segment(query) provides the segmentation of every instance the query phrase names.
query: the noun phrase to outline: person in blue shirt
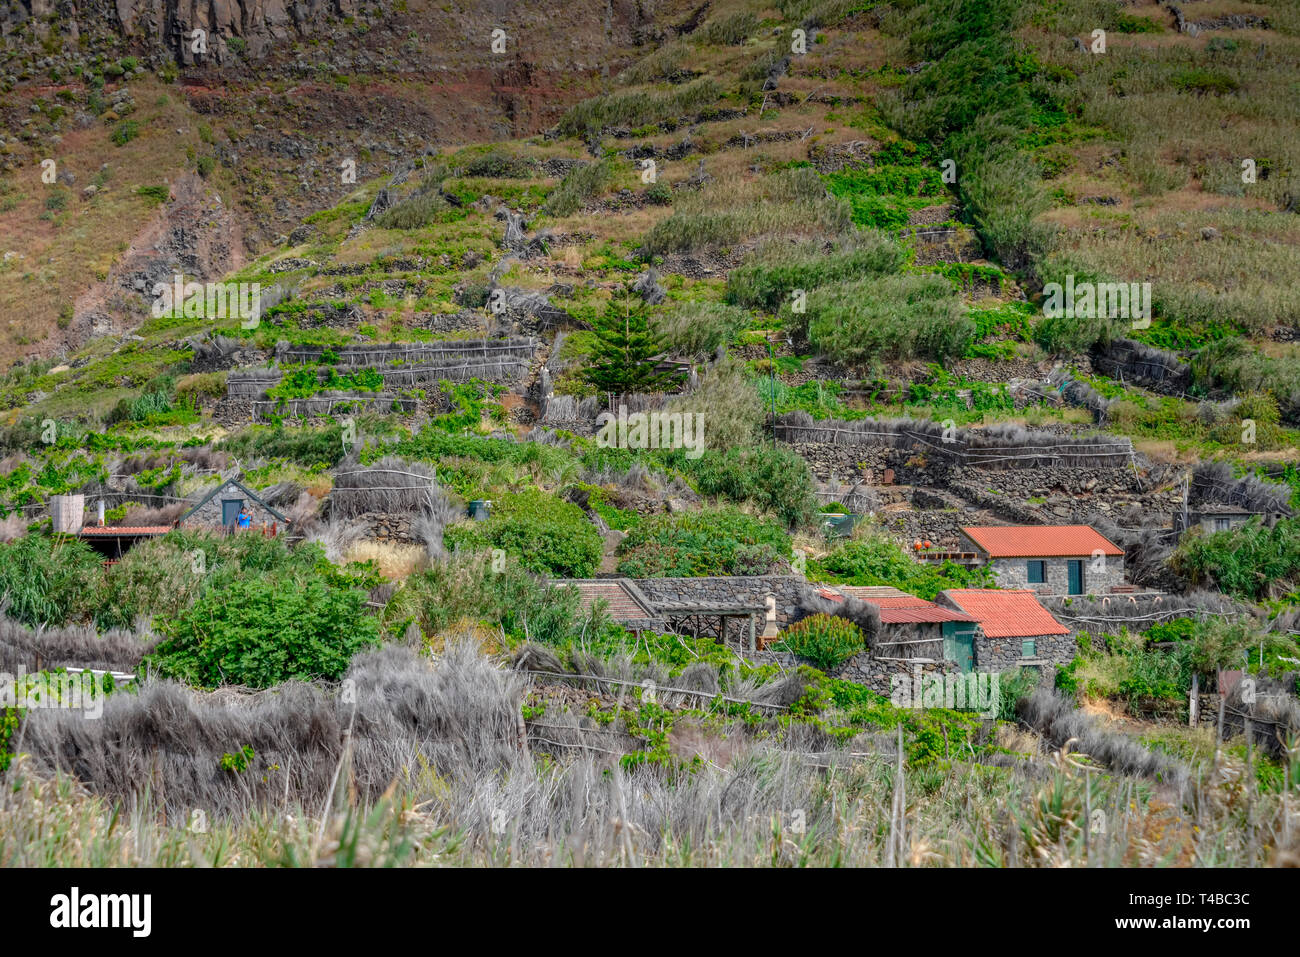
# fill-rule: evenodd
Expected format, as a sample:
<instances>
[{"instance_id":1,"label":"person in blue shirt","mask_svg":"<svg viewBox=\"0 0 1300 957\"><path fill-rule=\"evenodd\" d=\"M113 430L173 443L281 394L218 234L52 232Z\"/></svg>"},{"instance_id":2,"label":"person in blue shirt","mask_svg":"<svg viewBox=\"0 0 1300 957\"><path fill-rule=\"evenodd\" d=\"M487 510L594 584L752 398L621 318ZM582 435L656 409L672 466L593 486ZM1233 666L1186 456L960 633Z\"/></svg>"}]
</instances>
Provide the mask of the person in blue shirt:
<instances>
[{"instance_id":1,"label":"person in blue shirt","mask_svg":"<svg viewBox=\"0 0 1300 957\"><path fill-rule=\"evenodd\" d=\"M246 506L242 507L237 519L239 529L249 529L251 526L251 513Z\"/></svg>"}]
</instances>

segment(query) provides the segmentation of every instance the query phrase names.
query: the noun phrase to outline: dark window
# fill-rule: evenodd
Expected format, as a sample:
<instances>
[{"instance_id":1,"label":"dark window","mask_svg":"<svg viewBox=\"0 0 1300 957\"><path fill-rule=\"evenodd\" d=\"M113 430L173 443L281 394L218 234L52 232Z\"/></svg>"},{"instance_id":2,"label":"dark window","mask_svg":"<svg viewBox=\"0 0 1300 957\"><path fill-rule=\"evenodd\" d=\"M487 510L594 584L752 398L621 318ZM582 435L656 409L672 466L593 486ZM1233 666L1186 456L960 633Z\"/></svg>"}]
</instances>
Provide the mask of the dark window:
<instances>
[{"instance_id":1,"label":"dark window","mask_svg":"<svg viewBox=\"0 0 1300 957\"><path fill-rule=\"evenodd\" d=\"M1231 529L1231 519L1219 517L1214 519L1215 531L1226 531Z\"/></svg>"},{"instance_id":2,"label":"dark window","mask_svg":"<svg viewBox=\"0 0 1300 957\"><path fill-rule=\"evenodd\" d=\"M1041 583L1045 583L1045 561L1039 560L1036 560L1027 562L1028 570L1028 582L1032 584Z\"/></svg>"}]
</instances>

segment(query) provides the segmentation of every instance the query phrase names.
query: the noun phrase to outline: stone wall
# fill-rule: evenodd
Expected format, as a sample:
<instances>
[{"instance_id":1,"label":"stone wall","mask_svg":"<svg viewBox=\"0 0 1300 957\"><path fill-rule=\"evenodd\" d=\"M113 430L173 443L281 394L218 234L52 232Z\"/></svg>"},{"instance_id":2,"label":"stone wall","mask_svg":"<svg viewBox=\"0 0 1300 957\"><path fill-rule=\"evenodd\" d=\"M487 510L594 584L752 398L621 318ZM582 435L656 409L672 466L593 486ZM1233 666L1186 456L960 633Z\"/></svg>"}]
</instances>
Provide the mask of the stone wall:
<instances>
[{"instance_id":1,"label":"stone wall","mask_svg":"<svg viewBox=\"0 0 1300 957\"><path fill-rule=\"evenodd\" d=\"M1043 558L1046 583L1028 583L1028 564L1030 559L1021 558L991 559L988 563L1000 587L1007 588L1029 589L1043 595L1055 595L1068 594L1068 558ZM1109 591L1112 586L1124 584L1124 558L1116 556L1106 556L1100 570L1094 569L1095 560L1090 557L1083 558L1083 594L1101 594Z\"/></svg>"},{"instance_id":2,"label":"stone wall","mask_svg":"<svg viewBox=\"0 0 1300 957\"><path fill-rule=\"evenodd\" d=\"M887 698L891 696L891 677L897 675L912 677L915 669L920 668L922 676L935 674L946 675L959 673L956 664L950 661L920 661L905 663L879 661L866 651L850 658L837 667L827 672L828 676L858 683ZM789 671L804 662L789 652L767 650L745 655L757 664L774 663Z\"/></svg>"},{"instance_id":3,"label":"stone wall","mask_svg":"<svg viewBox=\"0 0 1300 957\"><path fill-rule=\"evenodd\" d=\"M1051 687L1055 681L1055 665L1068 663L1077 653L1077 644L1073 635L1051 635L1004 638L989 638L981 630L976 633L974 645L975 670L999 674L1023 666L1039 666L1040 685ZM1023 658L1023 642L1031 637L1036 642L1035 655L1031 658Z\"/></svg>"}]
</instances>

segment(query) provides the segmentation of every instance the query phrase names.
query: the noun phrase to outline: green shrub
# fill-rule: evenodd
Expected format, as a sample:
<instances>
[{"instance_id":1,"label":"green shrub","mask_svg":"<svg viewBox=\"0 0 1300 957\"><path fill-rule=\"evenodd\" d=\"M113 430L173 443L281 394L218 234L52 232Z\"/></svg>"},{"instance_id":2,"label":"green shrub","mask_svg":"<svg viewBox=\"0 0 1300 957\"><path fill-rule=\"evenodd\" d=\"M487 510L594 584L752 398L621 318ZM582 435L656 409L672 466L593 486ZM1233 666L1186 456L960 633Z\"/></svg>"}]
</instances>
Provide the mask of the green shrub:
<instances>
[{"instance_id":1,"label":"green shrub","mask_svg":"<svg viewBox=\"0 0 1300 957\"><path fill-rule=\"evenodd\" d=\"M854 223L861 227L885 230L898 229L907 225L912 212L951 199L938 169L914 164L891 164L883 163L864 169L848 169L826 176L829 192L849 202Z\"/></svg>"},{"instance_id":2,"label":"green shrub","mask_svg":"<svg viewBox=\"0 0 1300 957\"><path fill-rule=\"evenodd\" d=\"M844 543L822 558L809 563L809 576L841 583L859 585L888 585L931 601L940 591L950 588L981 588L994 586L992 575L986 567L970 568L946 562L937 567L918 563L895 543L882 537L864 536Z\"/></svg>"},{"instance_id":3,"label":"green shrub","mask_svg":"<svg viewBox=\"0 0 1300 957\"><path fill-rule=\"evenodd\" d=\"M1234 92L1239 88L1239 83L1234 77L1225 72L1194 68L1176 72L1170 79L1171 86L1178 91L1203 95L1208 94L1223 95Z\"/></svg>"},{"instance_id":4,"label":"green shrub","mask_svg":"<svg viewBox=\"0 0 1300 957\"><path fill-rule=\"evenodd\" d=\"M781 313L791 328L805 327L810 343L835 361L860 365L886 359L928 358L938 360L962 354L974 338L974 325L949 282L939 275L916 274L884 277L817 288L808 297L806 312L800 316L787 302Z\"/></svg>"},{"instance_id":5,"label":"green shrub","mask_svg":"<svg viewBox=\"0 0 1300 957\"><path fill-rule=\"evenodd\" d=\"M854 655L865 650L865 636L859 627L848 619L821 614L815 614L795 622L783 631L781 640L776 647L793 653L808 660L823 670L835 668Z\"/></svg>"},{"instance_id":6,"label":"green shrub","mask_svg":"<svg viewBox=\"0 0 1300 957\"><path fill-rule=\"evenodd\" d=\"M176 618L162 623L163 640L146 659L147 666L162 676L177 678L199 688L212 689L225 684L263 689L287 680L340 679L356 652L379 645L378 620L366 611L366 594L362 589L334 587L322 578L255 578L238 580L208 592Z\"/></svg>"},{"instance_id":7,"label":"green shrub","mask_svg":"<svg viewBox=\"0 0 1300 957\"><path fill-rule=\"evenodd\" d=\"M738 305L775 311L790 300L791 294L798 289L806 291L825 285L899 272L905 255L902 247L887 234L874 231L865 231L827 252L819 240L795 245L775 243L762 249L728 276L727 299Z\"/></svg>"},{"instance_id":8,"label":"green shrub","mask_svg":"<svg viewBox=\"0 0 1300 957\"><path fill-rule=\"evenodd\" d=\"M638 524L620 546L619 573L634 578L659 577L696 577L716 575L767 575L791 555L791 543L788 535L778 524L760 519L733 508L721 508L651 516Z\"/></svg>"},{"instance_id":9,"label":"green shrub","mask_svg":"<svg viewBox=\"0 0 1300 957\"><path fill-rule=\"evenodd\" d=\"M751 448L733 447L722 452L710 451L693 461L678 451L669 457L670 462L693 478L701 495L722 497L739 504L750 504L777 517L788 527L803 525L812 519L815 503L815 486L806 460L792 450L763 445Z\"/></svg>"},{"instance_id":10,"label":"green shrub","mask_svg":"<svg viewBox=\"0 0 1300 957\"><path fill-rule=\"evenodd\" d=\"M334 424L320 428L286 428L282 426L255 426L220 442L216 447L239 457L255 456L270 459L280 458L307 468L317 466L334 467L344 456L342 425Z\"/></svg>"},{"instance_id":11,"label":"green shrub","mask_svg":"<svg viewBox=\"0 0 1300 957\"><path fill-rule=\"evenodd\" d=\"M570 108L556 125L560 135L577 136L596 133L611 126L639 127L663 121L681 122L687 121L704 107L716 101L724 93L722 88L713 78L706 78L681 88L662 93L638 91L615 93L588 99Z\"/></svg>"},{"instance_id":12,"label":"green shrub","mask_svg":"<svg viewBox=\"0 0 1300 957\"><path fill-rule=\"evenodd\" d=\"M569 216L576 212L585 204L605 191L614 178L615 168L612 160L607 159L573 168L547 198L543 208L545 212L555 216Z\"/></svg>"},{"instance_id":13,"label":"green shrub","mask_svg":"<svg viewBox=\"0 0 1300 957\"><path fill-rule=\"evenodd\" d=\"M480 557L459 554L406 578L404 585L384 609L384 623L387 633L400 635L412 621L430 638L464 621L486 621L500 626L508 637L558 646L581 637L585 642L611 631L622 632L599 609L584 610L577 590L552 587L511 560L499 571Z\"/></svg>"},{"instance_id":14,"label":"green shrub","mask_svg":"<svg viewBox=\"0 0 1300 957\"><path fill-rule=\"evenodd\" d=\"M0 605L8 604L7 614L32 627L46 625L55 626L83 620L90 611L97 584L103 572L100 555L83 542L63 536L28 535L8 543L0 543Z\"/></svg>"},{"instance_id":15,"label":"green shrub","mask_svg":"<svg viewBox=\"0 0 1300 957\"><path fill-rule=\"evenodd\" d=\"M494 501L492 515L487 521L455 525L445 531L444 541L448 548L497 548L518 559L524 567L536 573L559 577L586 578L595 572L603 552L603 543L599 533L580 508L537 489L507 494Z\"/></svg>"},{"instance_id":16,"label":"green shrub","mask_svg":"<svg viewBox=\"0 0 1300 957\"><path fill-rule=\"evenodd\" d=\"M719 347L729 344L734 336L749 323L749 314L737 307L715 302L701 301L680 303L651 314L650 327L673 353L699 358L710 357Z\"/></svg>"},{"instance_id":17,"label":"green shrub","mask_svg":"<svg viewBox=\"0 0 1300 957\"><path fill-rule=\"evenodd\" d=\"M1206 534L1192 532L1184 539L1170 560L1173 567L1195 586L1214 586L1235 597L1253 601L1280 596L1300 586L1300 519L1282 519L1272 528L1265 527L1257 520L1231 530Z\"/></svg>"},{"instance_id":18,"label":"green shrub","mask_svg":"<svg viewBox=\"0 0 1300 957\"><path fill-rule=\"evenodd\" d=\"M136 194L159 203L164 203L169 199L170 193L170 188L165 184L160 184L156 185L148 185L137 187Z\"/></svg>"},{"instance_id":19,"label":"green shrub","mask_svg":"<svg viewBox=\"0 0 1300 957\"><path fill-rule=\"evenodd\" d=\"M741 45L758 29L758 19L751 11L740 11L708 23L701 32L703 38L707 43L719 45Z\"/></svg>"},{"instance_id":20,"label":"green shrub","mask_svg":"<svg viewBox=\"0 0 1300 957\"><path fill-rule=\"evenodd\" d=\"M139 135L140 129L138 122L134 120L123 120L114 128L110 136L112 142L119 147L123 146L128 142L134 139Z\"/></svg>"}]
</instances>

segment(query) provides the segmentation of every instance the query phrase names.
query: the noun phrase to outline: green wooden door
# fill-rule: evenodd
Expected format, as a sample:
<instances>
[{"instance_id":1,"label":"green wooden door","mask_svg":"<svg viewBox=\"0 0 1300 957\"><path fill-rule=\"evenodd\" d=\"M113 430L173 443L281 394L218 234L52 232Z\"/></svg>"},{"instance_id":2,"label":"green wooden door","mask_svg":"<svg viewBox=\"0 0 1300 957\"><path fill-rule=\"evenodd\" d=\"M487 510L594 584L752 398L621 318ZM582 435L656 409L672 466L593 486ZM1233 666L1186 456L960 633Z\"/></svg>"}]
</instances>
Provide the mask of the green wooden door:
<instances>
[{"instance_id":1,"label":"green wooden door","mask_svg":"<svg viewBox=\"0 0 1300 957\"><path fill-rule=\"evenodd\" d=\"M1071 560L1067 563L1068 581L1068 593L1071 595L1079 595L1083 594L1083 560Z\"/></svg>"},{"instance_id":2,"label":"green wooden door","mask_svg":"<svg viewBox=\"0 0 1300 957\"><path fill-rule=\"evenodd\" d=\"M961 622L943 622L944 657L957 663L962 672L969 672L973 669L974 633L973 629L969 624Z\"/></svg>"}]
</instances>

